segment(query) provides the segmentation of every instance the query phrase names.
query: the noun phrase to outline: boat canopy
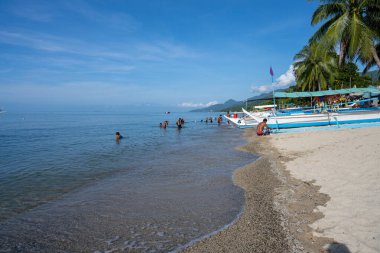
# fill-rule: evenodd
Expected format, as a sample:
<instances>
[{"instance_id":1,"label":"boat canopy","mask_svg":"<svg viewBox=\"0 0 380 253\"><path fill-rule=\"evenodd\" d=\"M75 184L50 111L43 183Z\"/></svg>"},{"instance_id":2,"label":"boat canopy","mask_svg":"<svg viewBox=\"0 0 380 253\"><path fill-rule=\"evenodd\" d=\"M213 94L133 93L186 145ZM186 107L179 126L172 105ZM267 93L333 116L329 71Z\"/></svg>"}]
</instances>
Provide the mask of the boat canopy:
<instances>
[{"instance_id":1,"label":"boat canopy","mask_svg":"<svg viewBox=\"0 0 380 253\"><path fill-rule=\"evenodd\" d=\"M259 106L254 106L255 109L263 109L270 108L274 108L278 105L261 105Z\"/></svg>"},{"instance_id":2,"label":"boat canopy","mask_svg":"<svg viewBox=\"0 0 380 253\"><path fill-rule=\"evenodd\" d=\"M279 98L291 98L310 97L318 97L332 95L348 94L353 93L362 93L360 94L367 93L379 93L380 91L378 88L370 87L366 88L351 88L347 89L329 90L322 91L306 92L290 92L292 93L284 92L274 92L274 97Z\"/></svg>"}]
</instances>

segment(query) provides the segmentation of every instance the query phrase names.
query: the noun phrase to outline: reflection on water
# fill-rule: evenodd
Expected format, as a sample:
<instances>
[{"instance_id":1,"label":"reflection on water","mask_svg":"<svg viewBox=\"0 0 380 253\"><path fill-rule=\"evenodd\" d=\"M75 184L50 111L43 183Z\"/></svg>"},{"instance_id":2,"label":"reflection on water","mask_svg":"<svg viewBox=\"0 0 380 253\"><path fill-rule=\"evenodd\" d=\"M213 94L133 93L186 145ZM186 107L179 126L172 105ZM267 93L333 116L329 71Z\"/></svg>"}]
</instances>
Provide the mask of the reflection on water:
<instances>
[{"instance_id":1,"label":"reflection on water","mask_svg":"<svg viewBox=\"0 0 380 253\"><path fill-rule=\"evenodd\" d=\"M242 190L232 184L232 171L252 161L256 158L248 153L235 151L234 147L242 144L241 133L230 129L225 126L205 125L197 123L187 123L183 129L177 130L174 126L164 129L149 126L144 129L147 133L130 130L118 145L110 146L110 143L100 148L92 143L88 152L77 154L83 161L84 168L77 165L78 171L55 169L53 174L49 179L47 171L37 169L32 173L34 178L39 173L44 177L42 190L54 191L53 184L45 184L46 180L53 179L56 183L60 177L63 181L72 179L81 183L82 187L74 189L61 182L56 190L62 194L63 185L68 188L69 193L57 199L7 220L0 224L0 252L102 252L106 251L121 252L165 252L173 250L201 236L212 232L231 222L240 213L243 203L243 195ZM73 167L78 160L68 160L63 158L61 162ZM93 173L92 168L105 174ZM49 170L58 166L53 162ZM89 177L87 181L75 177ZM114 131L110 132L109 139L112 139ZM66 148L76 148L66 143ZM43 158L43 166L49 167ZM101 137L94 140L102 143Z\"/></svg>"}]
</instances>

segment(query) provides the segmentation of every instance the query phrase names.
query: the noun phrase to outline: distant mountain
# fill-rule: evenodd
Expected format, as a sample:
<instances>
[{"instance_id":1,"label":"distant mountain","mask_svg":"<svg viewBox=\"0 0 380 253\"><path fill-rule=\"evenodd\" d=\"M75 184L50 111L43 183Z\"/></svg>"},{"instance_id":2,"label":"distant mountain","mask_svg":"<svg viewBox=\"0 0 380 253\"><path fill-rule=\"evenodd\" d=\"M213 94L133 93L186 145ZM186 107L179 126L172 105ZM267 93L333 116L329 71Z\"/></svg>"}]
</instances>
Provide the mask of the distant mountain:
<instances>
[{"instance_id":1,"label":"distant mountain","mask_svg":"<svg viewBox=\"0 0 380 253\"><path fill-rule=\"evenodd\" d=\"M232 99L228 100L224 103L222 104L218 104L204 108L197 109L190 111L193 112L218 112L218 111L222 112L233 111L240 111L242 107L245 107L247 102L250 106L254 105L258 105L262 103L263 101L268 100L272 100L272 96L273 92L266 92L268 93L263 93L259 95L251 97L246 100L242 101L236 101ZM287 89L285 89L279 89L275 91L283 91Z\"/></svg>"},{"instance_id":2,"label":"distant mountain","mask_svg":"<svg viewBox=\"0 0 380 253\"><path fill-rule=\"evenodd\" d=\"M261 100L271 100L273 97L273 92L271 91L272 92L263 93L261 94L247 99L248 101ZM283 91L286 89L277 89L279 90L275 90L278 91Z\"/></svg>"},{"instance_id":3,"label":"distant mountain","mask_svg":"<svg viewBox=\"0 0 380 253\"><path fill-rule=\"evenodd\" d=\"M236 101L232 99L230 99L225 102L226 103L221 104L217 104L204 108L197 109L190 111L193 112L213 112L224 111L225 108L227 108L235 106L243 102L239 101Z\"/></svg>"}]
</instances>

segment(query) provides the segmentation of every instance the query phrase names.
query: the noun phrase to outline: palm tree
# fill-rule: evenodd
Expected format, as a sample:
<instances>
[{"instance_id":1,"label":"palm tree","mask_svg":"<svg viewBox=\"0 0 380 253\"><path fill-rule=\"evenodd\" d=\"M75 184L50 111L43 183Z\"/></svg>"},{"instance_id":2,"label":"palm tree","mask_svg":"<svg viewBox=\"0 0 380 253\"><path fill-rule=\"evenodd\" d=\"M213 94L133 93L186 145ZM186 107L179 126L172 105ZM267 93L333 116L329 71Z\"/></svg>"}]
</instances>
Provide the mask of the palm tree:
<instances>
[{"instance_id":1,"label":"palm tree","mask_svg":"<svg viewBox=\"0 0 380 253\"><path fill-rule=\"evenodd\" d=\"M318 7L314 13L311 21L312 25L325 21L311 38L310 42L320 42L319 49L332 47L339 44L339 67L343 62L347 58L351 60L357 57L363 62L367 63L374 60L380 69L380 58L375 48L375 44L379 39L379 24L380 4L380 0L320 0L323 4Z\"/></svg>"},{"instance_id":2,"label":"palm tree","mask_svg":"<svg viewBox=\"0 0 380 253\"><path fill-rule=\"evenodd\" d=\"M332 83L335 75L336 69L336 54L330 50L328 52L324 52L316 49L318 48L317 43L313 43L304 47L300 52L295 55L294 60L296 61L294 64L294 70L296 78L297 85L301 87L303 92L306 88L310 91L321 90L327 88L328 83Z\"/></svg>"},{"instance_id":3,"label":"palm tree","mask_svg":"<svg viewBox=\"0 0 380 253\"><path fill-rule=\"evenodd\" d=\"M370 70L374 65L375 67L376 63L374 59L371 59L373 60L367 62L365 67L363 71L363 74L367 73L369 69ZM375 47L376 50L378 55L380 55L380 43L378 43Z\"/></svg>"}]
</instances>

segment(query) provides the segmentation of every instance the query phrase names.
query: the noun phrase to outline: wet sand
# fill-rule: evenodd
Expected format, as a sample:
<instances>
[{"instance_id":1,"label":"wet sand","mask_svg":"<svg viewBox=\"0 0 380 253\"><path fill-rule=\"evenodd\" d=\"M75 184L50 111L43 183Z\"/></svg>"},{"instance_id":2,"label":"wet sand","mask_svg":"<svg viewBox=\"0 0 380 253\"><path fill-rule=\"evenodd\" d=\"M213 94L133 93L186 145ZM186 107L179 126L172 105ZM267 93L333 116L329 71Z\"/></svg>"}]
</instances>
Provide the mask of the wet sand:
<instances>
[{"instance_id":1,"label":"wet sand","mask_svg":"<svg viewBox=\"0 0 380 253\"><path fill-rule=\"evenodd\" d=\"M316 186L310 182L305 182L291 177L289 172L285 170L285 163L291 160L281 154L268 142L274 136L256 137L252 128L244 132L249 143L239 149L261 155L259 160L238 170L234 174L234 182L245 190L245 207L243 213L236 223L215 235L201 241L183 251L192 253L198 252L323 252L323 246L333 242L331 238L317 237L313 236L310 224L323 217L322 213L313 211L317 206L326 204L329 199L328 195L319 193L320 187Z\"/></svg>"}]
</instances>

